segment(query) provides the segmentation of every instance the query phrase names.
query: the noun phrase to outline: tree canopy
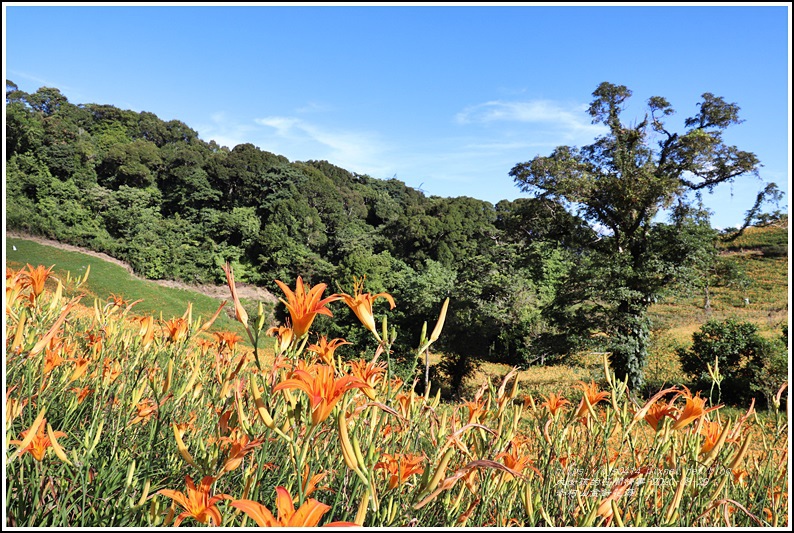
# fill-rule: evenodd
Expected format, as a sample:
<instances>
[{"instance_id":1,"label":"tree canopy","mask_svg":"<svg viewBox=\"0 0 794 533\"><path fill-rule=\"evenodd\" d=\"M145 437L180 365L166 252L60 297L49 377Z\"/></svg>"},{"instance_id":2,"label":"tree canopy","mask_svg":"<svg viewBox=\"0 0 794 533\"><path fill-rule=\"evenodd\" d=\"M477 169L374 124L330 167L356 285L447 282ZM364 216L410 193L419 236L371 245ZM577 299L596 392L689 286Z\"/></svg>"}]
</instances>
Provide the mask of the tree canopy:
<instances>
[{"instance_id":1,"label":"tree canopy","mask_svg":"<svg viewBox=\"0 0 794 533\"><path fill-rule=\"evenodd\" d=\"M633 94L627 87L604 82L594 92L589 111L593 123L606 125L607 132L583 148L559 146L548 156L539 156L515 166L510 173L521 190L573 212L594 230L578 242L582 251L570 272L570 278L547 312L559 324L575 332L580 339L599 333L608 335L613 366L620 375L629 375L629 385L636 390L641 384L647 353L649 327L647 312L649 305L689 266L689 260L697 250L714 244L707 213L697 207L698 193L743 176L758 176L759 161L754 154L726 144L722 135L725 129L740 122L738 106L710 93L703 94L696 113L685 120L683 133L672 132L666 122L675 111L665 98L657 96L648 98L645 116L634 125L625 124L621 117L626 102ZM669 223L657 221L664 209L671 210Z\"/></svg>"}]
</instances>

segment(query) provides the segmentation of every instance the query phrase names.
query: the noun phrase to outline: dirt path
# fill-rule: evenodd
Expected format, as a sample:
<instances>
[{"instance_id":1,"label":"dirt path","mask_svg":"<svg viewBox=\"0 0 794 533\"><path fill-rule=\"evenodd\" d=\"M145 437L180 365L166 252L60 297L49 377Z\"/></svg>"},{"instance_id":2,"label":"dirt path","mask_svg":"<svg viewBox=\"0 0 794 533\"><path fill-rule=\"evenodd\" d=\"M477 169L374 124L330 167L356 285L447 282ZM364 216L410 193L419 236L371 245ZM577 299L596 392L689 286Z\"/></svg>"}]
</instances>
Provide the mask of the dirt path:
<instances>
[{"instance_id":1,"label":"dirt path","mask_svg":"<svg viewBox=\"0 0 794 533\"><path fill-rule=\"evenodd\" d=\"M129 272L132 277L141 280L149 281L162 286L193 291L215 298L224 299L230 299L230 291L226 285L212 285L206 284L196 285L170 280L147 280L135 274L129 264L106 254L88 249L37 236L22 233L14 231L7 231L6 236L30 241L67 251L82 253L120 266ZM275 295L264 289L256 286L237 282L236 287L241 298L275 303L278 299Z\"/></svg>"}]
</instances>

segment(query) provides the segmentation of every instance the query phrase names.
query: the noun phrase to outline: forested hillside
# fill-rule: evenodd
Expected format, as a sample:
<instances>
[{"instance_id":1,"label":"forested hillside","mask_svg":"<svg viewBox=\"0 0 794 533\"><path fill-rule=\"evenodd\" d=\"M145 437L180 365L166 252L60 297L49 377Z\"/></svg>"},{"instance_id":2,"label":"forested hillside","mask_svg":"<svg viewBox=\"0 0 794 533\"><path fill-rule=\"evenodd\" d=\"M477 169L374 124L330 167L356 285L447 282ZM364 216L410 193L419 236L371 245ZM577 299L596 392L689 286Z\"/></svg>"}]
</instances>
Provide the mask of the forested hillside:
<instances>
[{"instance_id":1,"label":"forested hillside","mask_svg":"<svg viewBox=\"0 0 794 533\"><path fill-rule=\"evenodd\" d=\"M568 348L566 334L540 311L552 302L585 243L602 238L586 222L542 197L492 203L466 197L430 197L396 179L384 180L353 173L324 161L294 161L247 143L230 148L200 139L196 131L178 120L164 121L153 114L119 109L111 105L70 103L58 89L44 87L29 95L6 81L7 227L90 248L128 262L138 274L151 279L171 279L194 283L223 283L222 265L230 261L238 281L256 284L274 291L277 278L292 287L298 275L311 284L327 282L333 292L352 292L354 278L366 276L365 287L370 293L389 292L398 304L389 315L389 326L399 329L395 355L410 378L423 322L433 323L446 296L451 299L445 334L436 348L446 354L438 369L453 377L453 389L480 359L522 365L548 356L552 360ZM317 328L352 342L358 350L375 349L350 311L339 306L332 321L319 318ZM717 240L706 219L692 217L657 226L660 232L684 229L702 240ZM597 344L599 330L586 331Z\"/></svg>"}]
</instances>

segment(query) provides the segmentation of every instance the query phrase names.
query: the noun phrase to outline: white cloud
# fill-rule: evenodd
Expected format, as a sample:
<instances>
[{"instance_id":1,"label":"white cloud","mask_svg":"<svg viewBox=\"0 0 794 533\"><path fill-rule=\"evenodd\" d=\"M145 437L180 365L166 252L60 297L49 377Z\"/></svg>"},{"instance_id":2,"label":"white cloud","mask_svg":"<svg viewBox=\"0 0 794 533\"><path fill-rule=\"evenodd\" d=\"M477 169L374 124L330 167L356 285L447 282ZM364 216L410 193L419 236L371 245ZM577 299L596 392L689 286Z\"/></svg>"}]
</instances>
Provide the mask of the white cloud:
<instances>
[{"instance_id":1,"label":"white cloud","mask_svg":"<svg viewBox=\"0 0 794 533\"><path fill-rule=\"evenodd\" d=\"M223 112L216 112L211 115L209 124L197 124L194 129L199 132L199 136L207 142L214 140L218 145L233 148L238 145L253 142L252 137L257 128L248 124L241 124L231 119Z\"/></svg>"},{"instance_id":2,"label":"white cloud","mask_svg":"<svg viewBox=\"0 0 794 533\"><path fill-rule=\"evenodd\" d=\"M571 136L578 136L587 135L592 137L605 132L604 126L591 124L587 112L587 105L564 105L560 103L548 100L520 101L509 101L495 100L467 107L456 115L456 122L460 124L484 124L496 122L505 122L524 123L540 125Z\"/></svg>"},{"instance_id":3,"label":"white cloud","mask_svg":"<svg viewBox=\"0 0 794 533\"><path fill-rule=\"evenodd\" d=\"M296 117L280 116L272 116L255 119L256 124L275 130L268 141L277 144L282 153L288 157L301 160L312 159L325 159L334 164L352 171L379 175L393 171L390 165L384 163L384 158L389 149L376 132L345 130L319 125Z\"/></svg>"}]
</instances>

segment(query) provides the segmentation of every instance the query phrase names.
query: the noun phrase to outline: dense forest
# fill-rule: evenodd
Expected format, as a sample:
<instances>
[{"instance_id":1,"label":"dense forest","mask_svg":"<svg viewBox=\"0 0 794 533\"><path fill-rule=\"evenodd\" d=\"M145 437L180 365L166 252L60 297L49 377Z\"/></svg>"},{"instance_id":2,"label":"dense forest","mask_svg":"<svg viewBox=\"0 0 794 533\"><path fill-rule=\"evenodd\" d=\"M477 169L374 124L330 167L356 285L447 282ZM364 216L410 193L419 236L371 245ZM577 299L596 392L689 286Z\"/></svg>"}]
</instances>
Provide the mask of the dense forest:
<instances>
[{"instance_id":1,"label":"dense forest","mask_svg":"<svg viewBox=\"0 0 794 533\"><path fill-rule=\"evenodd\" d=\"M574 215L559 199L560 191L494 204L472 198L428 196L396 179L384 180L354 173L324 161L292 161L248 143L229 148L200 139L198 133L179 120L163 121L152 113L123 110L110 105L70 103L58 89L44 87L29 95L6 81L6 227L90 248L128 262L139 275L152 279L172 279L192 283L224 283L223 264L231 263L237 280L277 291L274 279L293 286L298 275L311 284L326 282L332 292L352 292L354 277L365 277L366 292L388 292L398 302L387 323L398 331L395 355L406 378L412 377L422 323L434 324L444 298L451 298L444 334L435 348L446 354L438 369L451 378L455 389L480 360L507 362L521 366L541 359L551 361L588 344L596 348L609 336L629 342L624 331L603 329L635 315L613 313L609 321L598 319L610 301L626 301L625 294L612 295L629 269L645 306L678 283L696 284L697 273L708 271L718 233L710 227L706 211L677 197L669 222L657 222L652 208L635 225L643 236L620 245L623 227L615 224L608 233L597 232L592 218ZM374 349L349 309L336 305L334 321L318 319L318 329L353 342L357 351ZM516 181L536 186L549 158L514 168ZM632 247L634 265L610 260L607 244ZM577 305L576 292L591 305ZM743 161L750 171L756 161ZM658 101L654 109L666 111Z\"/></svg>"}]
</instances>

